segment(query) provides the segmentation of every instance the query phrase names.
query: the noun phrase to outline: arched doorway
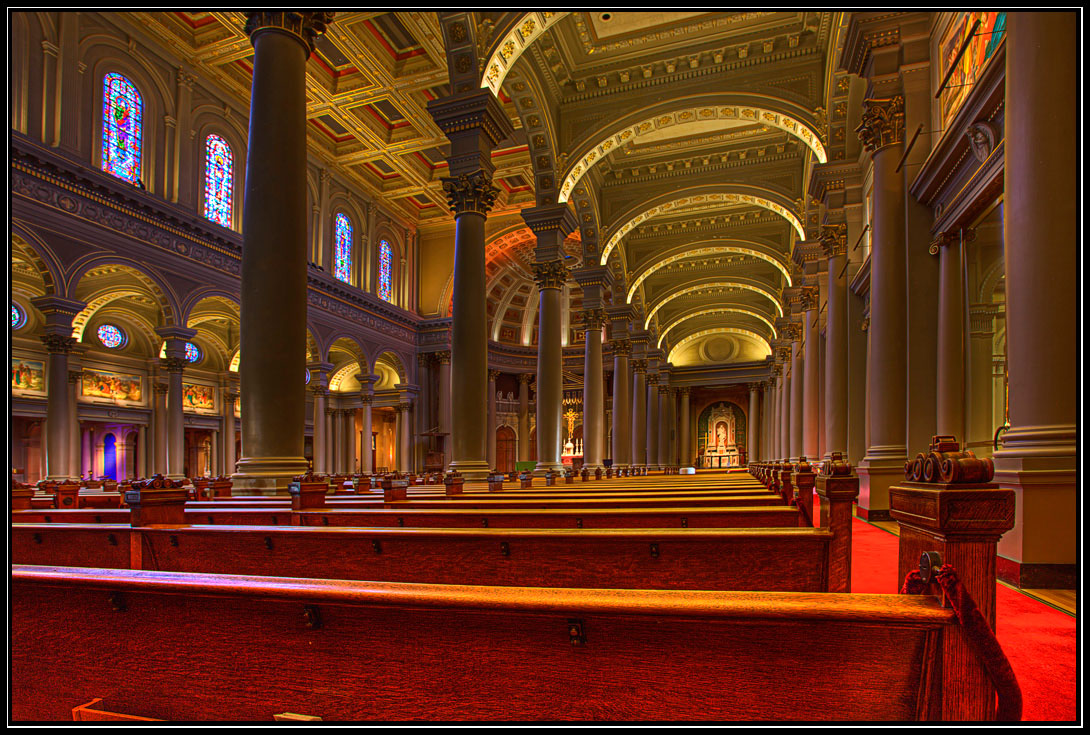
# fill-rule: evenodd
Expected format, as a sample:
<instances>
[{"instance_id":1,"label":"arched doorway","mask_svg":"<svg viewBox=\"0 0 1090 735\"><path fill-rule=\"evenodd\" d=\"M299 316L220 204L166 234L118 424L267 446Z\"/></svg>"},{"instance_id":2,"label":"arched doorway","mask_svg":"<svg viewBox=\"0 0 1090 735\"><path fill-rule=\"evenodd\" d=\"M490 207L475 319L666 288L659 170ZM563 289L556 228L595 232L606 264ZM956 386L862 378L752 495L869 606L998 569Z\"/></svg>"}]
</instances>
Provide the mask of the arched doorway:
<instances>
[{"instance_id":1,"label":"arched doorway","mask_svg":"<svg viewBox=\"0 0 1090 735\"><path fill-rule=\"evenodd\" d=\"M517 439L514 431L509 426L501 426L497 429L496 436L496 468L505 473L513 472L516 468L517 452Z\"/></svg>"},{"instance_id":2,"label":"arched doorway","mask_svg":"<svg viewBox=\"0 0 1090 735\"><path fill-rule=\"evenodd\" d=\"M110 479L117 480L117 467L116 438L113 433L109 433L104 437L103 446L103 475Z\"/></svg>"}]
</instances>

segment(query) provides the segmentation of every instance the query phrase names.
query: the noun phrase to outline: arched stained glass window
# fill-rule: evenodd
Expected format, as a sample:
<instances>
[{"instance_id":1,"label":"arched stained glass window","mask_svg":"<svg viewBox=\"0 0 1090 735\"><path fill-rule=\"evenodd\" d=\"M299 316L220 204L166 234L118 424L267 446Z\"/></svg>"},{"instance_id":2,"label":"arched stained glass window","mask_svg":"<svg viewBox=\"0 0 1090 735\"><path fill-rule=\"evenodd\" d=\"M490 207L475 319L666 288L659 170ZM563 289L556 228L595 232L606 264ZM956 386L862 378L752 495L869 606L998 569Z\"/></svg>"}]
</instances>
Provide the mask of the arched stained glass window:
<instances>
[{"instance_id":1,"label":"arched stained glass window","mask_svg":"<svg viewBox=\"0 0 1090 735\"><path fill-rule=\"evenodd\" d=\"M185 354L186 360L192 363L198 362L202 356L201 350L194 344L190 342L185 342Z\"/></svg>"},{"instance_id":2,"label":"arched stained glass window","mask_svg":"<svg viewBox=\"0 0 1090 735\"><path fill-rule=\"evenodd\" d=\"M207 218L225 227L230 227L232 223L233 160L231 148L224 139L214 133L206 138L205 162L204 213Z\"/></svg>"},{"instance_id":3,"label":"arched stained glass window","mask_svg":"<svg viewBox=\"0 0 1090 735\"><path fill-rule=\"evenodd\" d=\"M119 73L109 73L104 76L103 87L102 152L102 166L104 171L135 184L140 181L142 145L142 99L135 86Z\"/></svg>"},{"instance_id":4,"label":"arched stained glass window","mask_svg":"<svg viewBox=\"0 0 1090 735\"><path fill-rule=\"evenodd\" d=\"M352 256L352 234L353 230L351 222L345 214L339 212L335 219L335 253L334 274L336 278L345 282L351 282Z\"/></svg>"},{"instance_id":5,"label":"arched stained glass window","mask_svg":"<svg viewBox=\"0 0 1090 735\"><path fill-rule=\"evenodd\" d=\"M102 344L108 348L116 348L124 344L125 340L125 336L120 329L113 325L107 324L102 324L97 331L97 335Z\"/></svg>"},{"instance_id":6,"label":"arched stained glass window","mask_svg":"<svg viewBox=\"0 0 1090 735\"><path fill-rule=\"evenodd\" d=\"M380 298L388 302L392 302L392 248L386 239L380 240L379 256L378 295Z\"/></svg>"}]
</instances>

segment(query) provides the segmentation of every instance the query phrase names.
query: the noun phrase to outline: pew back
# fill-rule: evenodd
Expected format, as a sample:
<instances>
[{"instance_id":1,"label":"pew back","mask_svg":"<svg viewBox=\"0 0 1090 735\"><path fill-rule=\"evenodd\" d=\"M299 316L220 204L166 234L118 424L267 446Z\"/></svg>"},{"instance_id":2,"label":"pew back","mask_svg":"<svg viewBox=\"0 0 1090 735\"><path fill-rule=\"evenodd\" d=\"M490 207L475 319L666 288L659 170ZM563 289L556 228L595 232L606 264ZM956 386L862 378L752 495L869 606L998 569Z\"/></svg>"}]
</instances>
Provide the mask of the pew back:
<instances>
[{"instance_id":1,"label":"pew back","mask_svg":"<svg viewBox=\"0 0 1090 735\"><path fill-rule=\"evenodd\" d=\"M395 720L920 720L938 716L943 696L955 689L935 664L948 638L958 633L953 614L931 597L797 593L499 588L13 566L11 584L12 720L60 720L94 697L107 697L115 711L165 720L267 720L284 711L322 717L326 721Z\"/></svg>"}]
</instances>

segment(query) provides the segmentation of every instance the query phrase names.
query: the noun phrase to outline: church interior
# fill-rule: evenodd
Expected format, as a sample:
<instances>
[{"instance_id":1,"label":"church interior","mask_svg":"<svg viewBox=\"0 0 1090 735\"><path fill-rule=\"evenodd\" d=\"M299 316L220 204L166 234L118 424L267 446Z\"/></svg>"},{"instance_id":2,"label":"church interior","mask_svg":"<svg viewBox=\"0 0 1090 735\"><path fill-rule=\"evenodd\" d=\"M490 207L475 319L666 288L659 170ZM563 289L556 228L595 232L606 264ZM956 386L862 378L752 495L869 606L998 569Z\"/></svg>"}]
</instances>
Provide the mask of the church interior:
<instances>
[{"instance_id":1,"label":"church interior","mask_svg":"<svg viewBox=\"0 0 1090 735\"><path fill-rule=\"evenodd\" d=\"M1082 546L1077 485L1081 289L1079 196L1081 11L518 11L9 12L10 440L10 721L61 721L1074 721L1080 717L1075 635Z\"/></svg>"}]
</instances>

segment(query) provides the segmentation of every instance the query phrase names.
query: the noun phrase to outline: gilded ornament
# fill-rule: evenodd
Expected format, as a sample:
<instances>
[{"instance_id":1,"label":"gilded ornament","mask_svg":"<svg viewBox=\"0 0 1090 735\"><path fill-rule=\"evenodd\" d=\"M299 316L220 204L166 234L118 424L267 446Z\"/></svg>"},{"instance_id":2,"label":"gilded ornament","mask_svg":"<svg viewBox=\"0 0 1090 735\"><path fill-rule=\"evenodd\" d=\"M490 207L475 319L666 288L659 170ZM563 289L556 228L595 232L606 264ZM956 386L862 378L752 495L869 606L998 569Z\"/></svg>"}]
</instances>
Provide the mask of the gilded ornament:
<instances>
[{"instance_id":1,"label":"gilded ornament","mask_svg":"<svg viewBox=\"0 0 1090 735\"><path fill-rule=\"evenodd\" d=\"M464 43L467 39L467 34L465 25L459 21L451 25L449 29L451 40L456 43Z\"/></svg>"},{"instance_id":2,"label":"gilded ornament","mask_svg":"<svg viewBox=\"0 0 1090 735\"><path fill-rule=\"evenodd\" d=\"M863 105L862 121L856 131L866 150L872 152L887 146L904 142L904 101L902 96L898 95L890 98L864 100Z\"/></svg>"},{"instance_id":3,"label":"gilded ornament","mask_svg":"<svg viewBox=\"0 0 1090 735\"><path fill-rule=\"evenodd\" d=\"M441 179L444 191L447 196L450 207L456 216L468 212L484 214L491 210L499 190L491 184L491 179L482 171L477 171L472 174L462 174L457 177L445 177Z\"/></svg>"}]
</instances>

